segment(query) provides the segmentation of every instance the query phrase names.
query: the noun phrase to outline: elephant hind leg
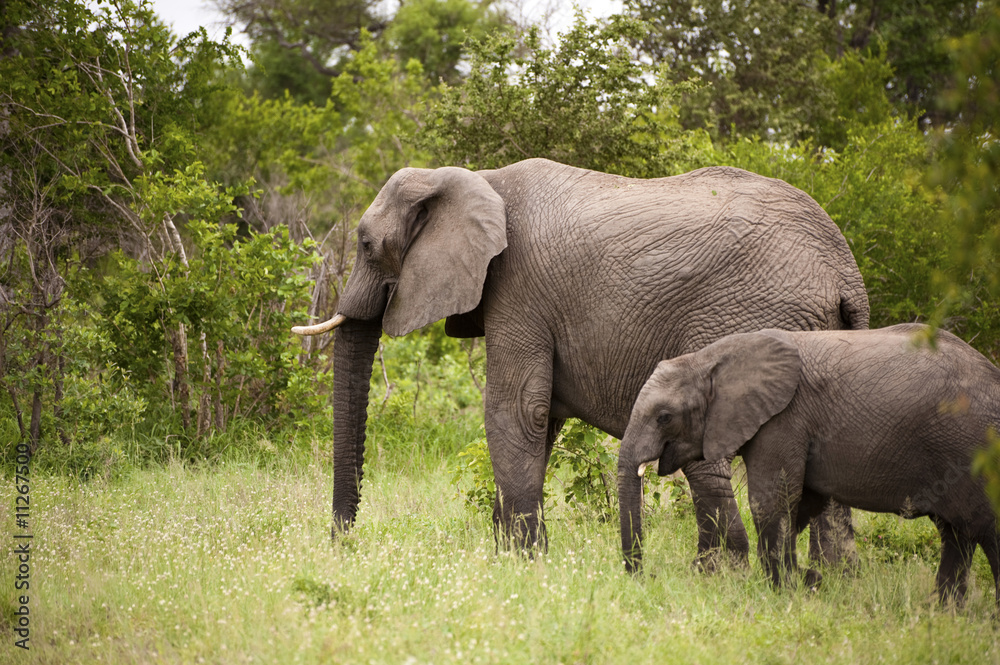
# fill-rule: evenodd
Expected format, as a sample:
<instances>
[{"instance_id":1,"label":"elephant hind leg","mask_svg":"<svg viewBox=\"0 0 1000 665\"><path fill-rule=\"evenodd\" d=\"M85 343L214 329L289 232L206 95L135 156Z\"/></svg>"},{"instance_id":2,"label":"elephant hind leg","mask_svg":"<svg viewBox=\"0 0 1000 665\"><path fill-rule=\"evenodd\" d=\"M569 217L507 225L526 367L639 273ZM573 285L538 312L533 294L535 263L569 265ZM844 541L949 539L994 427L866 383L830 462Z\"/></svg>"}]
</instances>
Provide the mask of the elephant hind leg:
<instances>
[{"instance_id":1,"label":"elephant hind leg","mask_svg":"<svg viewBox=\"0 0 1000 665\"><path fill-rule=\"evenodd\" d=\"M811 524L815 525L819 518L823 518L831 505L838 505L829 497L815 492L805 487L802 493L795 524L796 535L801 534L803 530ZM824 551L829 552L830 547L824 548L824 539L829 540L833 535L834 529L826 524L823 528L810 528L810 561L815 564L830 564L831 560L823 556ZM822 574L814 568L809 568L806 573L805 581L806 587L815 588L822 582ZM849 541L853 544L853 533Z\"/></svg>"},{"instance_id":2,"label":"elephant hind leg","mask_svg":"<svg viewBox=\"0 0 1000 665\"><path fill-rule=\"evenodd\" d=\"M810 528L809 549L809 557L812 562L827 565L845 564L854 565L858 560L852 518L851 509L827 497L814 496L808 523Z\"/></svg>"},{"instance_id":3,"label":"elephant hind leg","mask_svg":"<svg viewBox=\"0 0 1000 665\"><path fill-rule=\"evenodd\" d=\"M990 524L984 529L985 535L977 539L977 543L982 547L991 569L994 581L995 599L998 613L1000 613L1000 532L997 531L995 522L990 519Z\"/></svg>"},{"instance_id":4,"label":"elephant hind leg","mask_svg":"<svg viewBox=\"0 0 1000 665\"><path fill-rule=\"evenodd\" d=\"M800 499L796 521L796 533L801 534L810 524L813 519L822 514L828 504L831 500L829 497L819 494L807 488L804 488Z\"/></svg>"},{"instance_id":5,"label":"elephant hind leg","mask_svg":"<svg viewBox=\"0 0 1000 665\"><path fill-rule=\"evenodd\" d=\"M954 526L939 517L931 517L939 531L942 541L941 559L936 580L936 586L941 604L953 602L960 607L963 603L967 587L968 572L970 567L976 544L971 538L955 529Z\"/></svg>"}]
</instances>

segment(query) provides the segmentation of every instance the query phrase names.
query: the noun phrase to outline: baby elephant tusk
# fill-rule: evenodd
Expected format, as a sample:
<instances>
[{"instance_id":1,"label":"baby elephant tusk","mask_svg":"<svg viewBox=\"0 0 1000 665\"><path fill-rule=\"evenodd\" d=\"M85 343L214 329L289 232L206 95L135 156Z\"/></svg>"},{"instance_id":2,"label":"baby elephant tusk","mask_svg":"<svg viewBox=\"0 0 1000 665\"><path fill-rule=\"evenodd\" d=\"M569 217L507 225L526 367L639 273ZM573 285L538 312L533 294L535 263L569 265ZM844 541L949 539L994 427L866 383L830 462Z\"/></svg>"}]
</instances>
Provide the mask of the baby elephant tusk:
<instances>
[{"instance_id":1,"label":"baby elephant tusk","mask_svg":"<svg viewBox=\"0 0 1000 665\"><path fill-rule=\"evenodd\" d=\"M638 471L638 476L643 477L646 469L650 468L655 471L658 471L658 460L653 460L639 465Z\"/></svg>"},{"instance_id":2,"label":"baby elephant tusk","mask_svg":"<svg viewBox=\"0 0 1000 665\"><path fill-rule=\"evenodd\" d=\"M300 335L317 335L327 332L336 328L348 320L346 316L338 313L328 321L310 326L296 326L291 328L291 332Z\"/></svg>"}]
</instances>

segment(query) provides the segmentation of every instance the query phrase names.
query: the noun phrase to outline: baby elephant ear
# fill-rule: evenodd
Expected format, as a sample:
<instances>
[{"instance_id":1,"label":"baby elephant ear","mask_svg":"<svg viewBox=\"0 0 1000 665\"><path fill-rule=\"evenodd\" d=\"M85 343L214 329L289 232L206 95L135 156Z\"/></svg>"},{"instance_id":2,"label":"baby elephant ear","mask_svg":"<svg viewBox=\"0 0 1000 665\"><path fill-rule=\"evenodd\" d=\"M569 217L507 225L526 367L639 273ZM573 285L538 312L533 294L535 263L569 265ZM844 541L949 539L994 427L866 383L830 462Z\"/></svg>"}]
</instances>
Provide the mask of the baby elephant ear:
<instances>
[{"instance_id":1,"label":"baby elephant ear","mask_svg":"<svg viewBox=\"0 0 1000 665\"><path fill-rule=\"evenodd\" d=\"M711 390L704 431L704 455L706 460L715 461L735 454L739 448L753 437L761 426L789 404L797 388L801 366L801 361L797 348L780 334L754 333L732 335L704 348L699 354L707 358L711 381Z\"/></svg>"},{"instance_id":2,"label":"baby elephant ear","mask_svg":"<svg viewBox=\"0 0 1000 665\"><path fill-rule=\"evenodd\" d=\"M399 336L446 317L472 311L480 301L489 262L507 246L505 203L483 177L464 168L444 167L433 170L415 170L402 195L415 200L415 213L405 233L409 240L404 254L397 284L383 316L383 328L391 336Z\"/></svg>"}]
</instances>

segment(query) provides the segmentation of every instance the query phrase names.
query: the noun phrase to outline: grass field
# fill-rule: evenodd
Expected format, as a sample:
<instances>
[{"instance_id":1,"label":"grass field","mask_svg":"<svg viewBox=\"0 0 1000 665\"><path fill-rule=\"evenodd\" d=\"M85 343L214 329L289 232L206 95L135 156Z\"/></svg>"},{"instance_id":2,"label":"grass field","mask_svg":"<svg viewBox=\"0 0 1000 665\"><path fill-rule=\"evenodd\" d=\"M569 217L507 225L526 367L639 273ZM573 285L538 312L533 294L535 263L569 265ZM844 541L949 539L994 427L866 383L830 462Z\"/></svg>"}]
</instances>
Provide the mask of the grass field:
<instances>
[{"instance_id":1,"label":"grass field","mask_svg":"<svg viewBox=\"0 0 1000 665\"><path fill-rule=\"evenodd\" d=\"M349 537L330 544L330 473L325 463L316 459L267 465L227 462L204 469L175 465L131 472L119 480L82 483L57 476L32 479L32 542L29 652L13 647L15 557L4 556L0 577L3 645L0 661L42 663L623 663L627 662L714 663L999 663L1000 653L988 566L978 553L968 603L960 612L937 607L932 588L937 559L937 534L926 519L906 523L893 517L856 514L861 565L854 575L828 571L821 589L770 590L757 569L728 569L710 576L692 570L696 526L688 498L650 516L646 552L647 576L635 580L622 571L616 522L601 522L562 504L549 510L549 553L530 560L496 551L488 516L470 510L450 482L449 462L441 459L414 465L388 462L369 466L358 525ZM0 495L5 506L14 506L13 479L4 477Z\"/></svg>"}]
</instances>

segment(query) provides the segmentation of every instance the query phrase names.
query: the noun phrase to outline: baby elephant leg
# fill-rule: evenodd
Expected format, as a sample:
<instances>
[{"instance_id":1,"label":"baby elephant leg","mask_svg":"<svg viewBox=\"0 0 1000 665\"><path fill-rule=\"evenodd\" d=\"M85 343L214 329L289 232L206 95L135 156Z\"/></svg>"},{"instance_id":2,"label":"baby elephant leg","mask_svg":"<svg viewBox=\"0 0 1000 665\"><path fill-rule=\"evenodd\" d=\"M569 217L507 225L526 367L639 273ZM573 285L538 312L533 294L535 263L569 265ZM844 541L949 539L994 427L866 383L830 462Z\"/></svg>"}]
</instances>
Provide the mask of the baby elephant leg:
<instances>
[{"instance_id":1,"label":"baby elephant leg","mask_svg":"<svg viewBox=\"0 0 1000 665\"><path fill-rule=\"evenodd\" d=\"M817 556L817 551L829 554L830 550L825 548L822 543L828 543L830 537L839 538L843 537L842 529L829 524L830 528L824 532L817 528L817 520L821 520L833 513L842 510L843 506L827 496L819 494L807 488L803 488L802 495L799 505L796 523L796 533L800 534L806 527L810 527L810 562L823 564L842 563L840 559L832 559L822 556ZM819 571L813 568L809 568L806 573L805 582L808 587L815 587L819 585L823 576ZM850 528L850 508L847 509L848 528ZM853 528L850 532L851 542L853 546Z\"/></svg>"},{"instance_id":2,"label":"baby elephant leg","mask_svg":"<svg viewBox=\"0 0 1000 665\"><path fill-rule=\"evenodd\" d=\"M768 577L773 585L777 587L792 579L798 573L794 533L794 529L791 527L788 512L781 510L773 511L755 511L754 519L758 534L758 554L764 574Z\"/></svg>"},{"instance_id":3,"label":"baby elephant leg","mask_svg":"<svg viewBox=\"0 0 1000 665\"><path fill-rule=\"evenodd\" d=\"M766 425L743 452L747 473L749 502L758 534L758 554L764 572L775 586L797 581L799 574L796 552L796 538L803 525L800 525L800 503L803 498L805 467L805 457L788 453L795 450L795 442L779 430L768 430ZM814 501L810 500L802 519L814 508Z\"/></svg>"},{"instance_id":4,"label":"baby elephant leg","mask_svg":"<svg viewBox=\"0 0 1000 665\"><path fill-rule=\"evenodd\" d=\"M769 485L758 483L756 492L752 471L747 468L750 478L749 497L755 525L758 532L758 554L763 571L769 578L774 586L780 586L797 578L799 573L796 551L796 537L799 531L798 524L798 509L801 496L801 484L797 492L789 482L783 469L776 479L773 475Z\"/></svg>"},{"instance_id":5,"label":"baby elephant leg","mask_svg":"<svg viewBox=\"0 0 1000 665\"><path fill-rule=\"evenodd\" d=\"M941 604L953 602L960 607L963 603L967 587L968 574L975 548L975 542L968 536L955 529L952 525L937 517L933 519L939 531L942 541L941 559L936 580L936 586Z\"/></svg>"},{"instance_id":6,"label":"baby elephant leg","mask_svg":"<svg viewBox=\"0 0 1000 665\"><path fill-rule=\"evenodd\" d=\"M983 549L993 574L997 612L1000 616L1000 533L997 532L995 520L990 519L988 525L982 530L986 533L978 539L978 543Z\"/></svg>"}]
</instances>

